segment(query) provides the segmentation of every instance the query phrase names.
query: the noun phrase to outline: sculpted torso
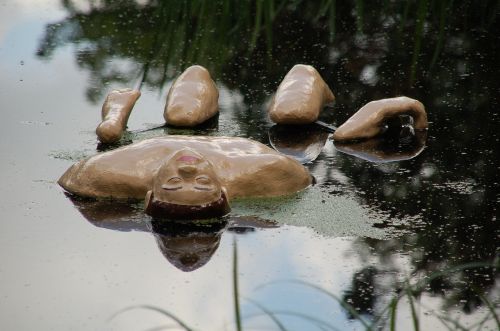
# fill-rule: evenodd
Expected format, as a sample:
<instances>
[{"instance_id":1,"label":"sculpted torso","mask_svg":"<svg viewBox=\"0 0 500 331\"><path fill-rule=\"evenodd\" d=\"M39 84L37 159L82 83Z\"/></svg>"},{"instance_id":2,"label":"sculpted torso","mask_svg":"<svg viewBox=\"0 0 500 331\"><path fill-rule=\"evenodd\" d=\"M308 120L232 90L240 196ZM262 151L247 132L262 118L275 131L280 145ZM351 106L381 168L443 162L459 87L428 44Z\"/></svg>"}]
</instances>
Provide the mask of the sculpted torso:
<instances>
[{"instance_id":1,"label":"sculpted torso","mask_svg":"<svg viewBox=\"0 0 500 331\"><path fill-rule=\"evenodd\" d=\"M226 190L228 198L245 197L260 197L277 196L297 192L311 184L311 178L307 169L293 159L282 155L260 143L245 138L171 136L150 139L91 157L75 164L60 178L59 184L68 191L80 196L101 198L105 197L143 199L148 191L152 190L155 184L155 178L161 177L157 194L172 194L162 199L179 204L196 205L218 199L217 192L211 197L209 189L211 184L218 184ZM213 169L213 175L210 169L205 171L205 160ZM177 185L177 181L180 176L183 181L182 185Z\"/></svg>"},{"instance_id":2,"label":"sculpted torso","mask_svg":"<svg viewBox=\"0 0 500 331\"><path fill-rule=\"evenodd\" d=\"M315 68L309 65L303 65L299 64L294 66L286 75L277 90L269 109L269 114L272 121L279 124L308 124L316 121L325 104L334 101L334 95Z\"/></svg>"}]
</instances>

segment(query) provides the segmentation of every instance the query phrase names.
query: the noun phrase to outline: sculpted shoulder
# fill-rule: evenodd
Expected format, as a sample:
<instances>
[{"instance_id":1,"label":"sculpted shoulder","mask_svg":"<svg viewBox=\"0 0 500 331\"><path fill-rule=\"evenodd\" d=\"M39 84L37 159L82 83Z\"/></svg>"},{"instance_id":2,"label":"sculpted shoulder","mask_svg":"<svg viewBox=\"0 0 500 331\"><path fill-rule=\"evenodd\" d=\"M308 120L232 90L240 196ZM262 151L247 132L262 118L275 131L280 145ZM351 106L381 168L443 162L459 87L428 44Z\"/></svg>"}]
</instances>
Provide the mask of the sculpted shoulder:
<instances>
[{"instance_id":1,"label":"sculpted shoulder","mask_svg":"<svg viewBox=\"0 0 500 331\"><path fill-rule=\"evenodd\" d=\"M306 187L311 183L308 171L298 162L277 152L261 143L246 138L223 137L176 136L170 136L150 139L96 155L81 161L69 168L59 181L60 185L69 192L82 196L91 197L131 198L142 199L151 187L153 178L162 164L178 151L185 148L195 151L203 156L212 164L217 175L227 188L229 197L266 196L273 196L293 193Z\"/></svg>"}]
</instances>

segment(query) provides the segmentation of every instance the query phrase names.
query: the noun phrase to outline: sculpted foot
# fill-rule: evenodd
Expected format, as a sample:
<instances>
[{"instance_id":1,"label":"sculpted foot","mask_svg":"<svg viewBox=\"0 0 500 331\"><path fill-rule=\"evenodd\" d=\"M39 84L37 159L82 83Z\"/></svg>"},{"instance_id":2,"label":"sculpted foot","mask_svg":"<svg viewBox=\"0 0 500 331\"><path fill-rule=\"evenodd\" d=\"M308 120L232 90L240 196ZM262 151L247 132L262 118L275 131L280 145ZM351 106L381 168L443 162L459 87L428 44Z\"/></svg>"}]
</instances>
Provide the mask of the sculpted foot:
<instances>
[{"instance_id":1,"label":"sculpted foot","mask_svg":"<svg viewBox=\"0 0 500 331\"><path fill-rule=\"evenodd\" d=\"M106 144L118 142L120 140L127 125L128 120L135 103L141 94L139 90L126 89L114 90L109 93L102 107L102 122L97 126L96 133L101 142Z\"/></svg>"},{"instance_id":2,"label":"sculpted foot","mask_svg":"<svg viewBox=\"0 0 500 331\"><path fill-rule=\"evenodd\" d=\"M385 125L388 121L401 115L408 115L413 118L415 130L424 130L428 128L427 116L423 104L417 100L402 96L402 97L391 98L374 101L368 103L360 109L334 132L333 137L334 141L345 141L366 139L374 137L383 133L385 129Z\"/></svg>"},{"instance_id":3,"label":"sculpted foot","mask_svg":"<svg viewBox=\"0 0 500 331\"><path fill-rule=\"evenodd\" d=\"M168 125L187 127L191 127L196 126L204 122L218 113L218 99L219 95L218 90L207 69L199 65L195 65L188 68L175 80L169 91L164 112L164 119Z\"/></svg>"},{"instance_id":4,"label":"sculpted foot","mask_svg":"<svg viewBox=\"0 0 500 331\"><path fill-rule=\"evenodd\" d=\"M278 124L309 124L316 121L325 104L333 102L335 98L332 92L315 68L309 65L297 64L287 74L279 86L269 108L269 114L272 121Z\"/></svg>"}]
</instances>

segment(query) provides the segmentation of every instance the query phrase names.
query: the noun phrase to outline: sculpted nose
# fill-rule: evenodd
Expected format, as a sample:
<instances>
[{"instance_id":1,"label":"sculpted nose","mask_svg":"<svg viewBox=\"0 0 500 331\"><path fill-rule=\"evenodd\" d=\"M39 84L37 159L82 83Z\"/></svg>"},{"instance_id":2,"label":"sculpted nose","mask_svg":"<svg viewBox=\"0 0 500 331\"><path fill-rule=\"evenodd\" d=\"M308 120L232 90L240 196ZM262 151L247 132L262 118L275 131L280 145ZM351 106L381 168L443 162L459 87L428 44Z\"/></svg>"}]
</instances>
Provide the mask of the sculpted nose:
<instances>
[{"instance_id":1,"label":"sculpted nose","mask_svg":"<svg viewBox=\"0 0 500 331\"><path fill-rule=\"evenodd\" d=\"M195 165L187 164L183 164L178 167L178 169L180 174L184 177L191 177L196 173L197 169Z\"/></svg>"}]
</instances>

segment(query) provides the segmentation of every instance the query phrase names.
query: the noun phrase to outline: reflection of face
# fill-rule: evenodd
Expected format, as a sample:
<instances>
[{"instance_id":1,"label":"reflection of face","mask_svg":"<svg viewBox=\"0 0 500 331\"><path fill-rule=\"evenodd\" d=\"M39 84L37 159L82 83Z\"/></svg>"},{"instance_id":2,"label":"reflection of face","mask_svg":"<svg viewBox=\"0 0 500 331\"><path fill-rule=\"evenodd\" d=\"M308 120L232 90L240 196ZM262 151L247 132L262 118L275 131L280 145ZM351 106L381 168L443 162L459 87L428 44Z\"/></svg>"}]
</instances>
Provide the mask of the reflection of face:
<instances>
[{"instance_id":1,"label":"reflection of face","mask_svg":"<svg viewBox=\"0 0 500 331\"><path fill-rule=\"evenodd\" d=\"M211 164L202 156L190 149L183 149L174 154L172 157L161 166L154 178L153 189L154 198L160 201L182 205L200 205L209 203L218 200L221 196L222 189L221 184Z\"/></svg>"},{"instance_id":2,"label":"reflection of face","mask_svg":"<svg viewBox=\"0 0 500 331\"><path fill-rule=\"evenodd\" d=\"M221 236L221 232L217 232L215 233L194 233L184 236L174 237L176 236L165 236L157 234L155 235L159 248L168 261L180 270L188 272L198 269L207 263L218 248Z\"/></svg>"}]
</instances>

